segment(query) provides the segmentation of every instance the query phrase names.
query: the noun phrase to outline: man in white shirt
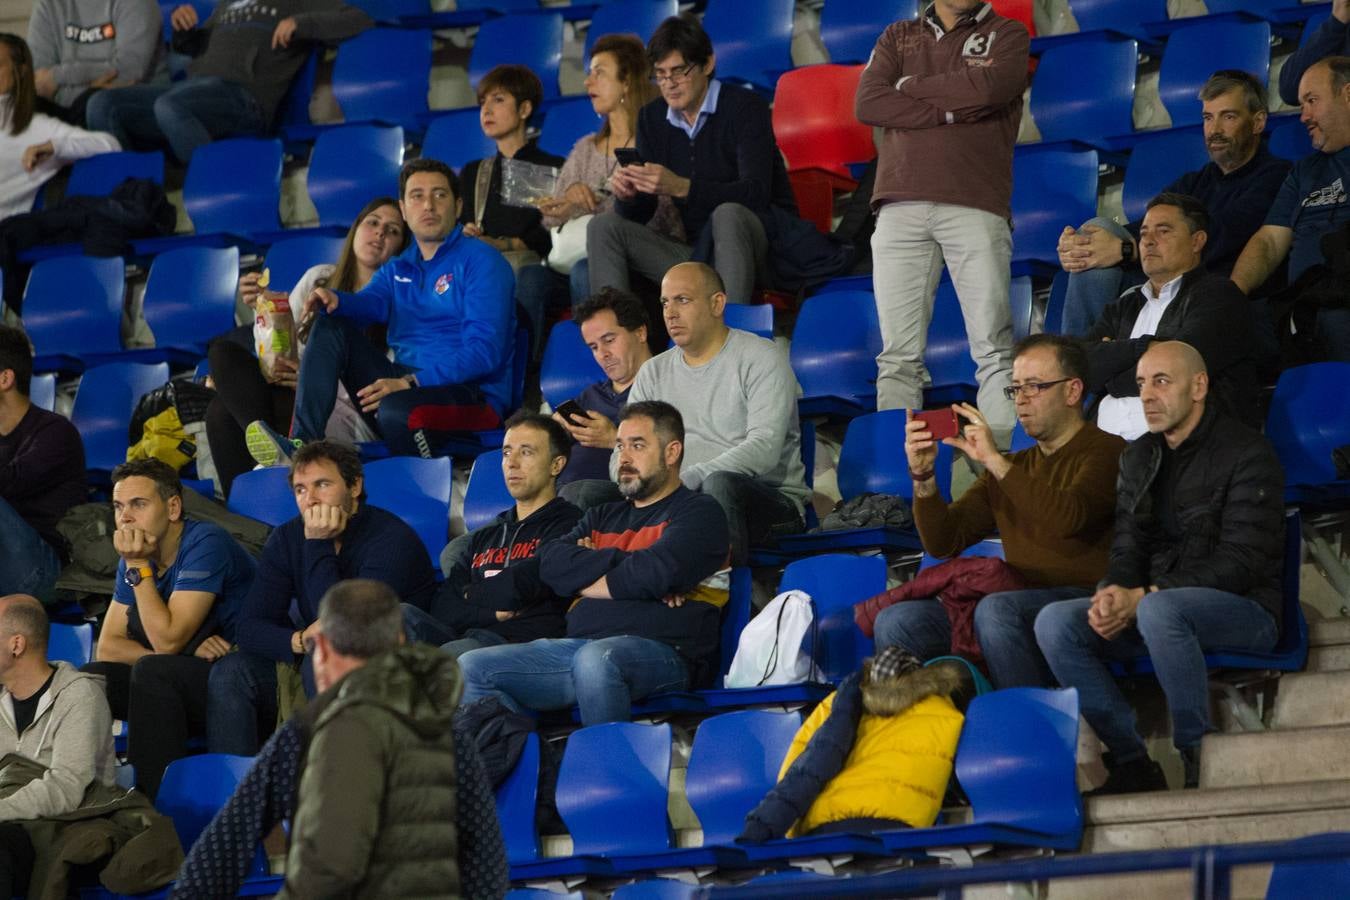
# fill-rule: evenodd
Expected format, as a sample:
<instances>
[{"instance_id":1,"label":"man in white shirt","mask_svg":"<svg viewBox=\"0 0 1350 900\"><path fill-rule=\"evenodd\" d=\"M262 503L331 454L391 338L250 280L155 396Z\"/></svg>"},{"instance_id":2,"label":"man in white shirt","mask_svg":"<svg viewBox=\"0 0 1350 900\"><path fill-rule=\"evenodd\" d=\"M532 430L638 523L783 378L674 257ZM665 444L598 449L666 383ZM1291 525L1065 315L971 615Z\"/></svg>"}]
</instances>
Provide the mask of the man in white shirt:
<instances>
[{"instance_id":1,"label":"man in white shirt","mask_svg":"<svg viewBox=\"0 0 1350 900\"><path fill-rule=\"evenodd\" d=\"M1209 222L1204 205L1191 196L1164 192L1150 201L1139 233L1140 262L1148 281L1125 292L1106 309L1084 338L1091 368L1087 390L1100 398L1096 410L1098 428L1132 441L1148 430L1135 379L1136 364L1153 342L1174 340L1186 342L1201 351L1211 377L1211 394L1221 406L1248 425L1259 425L1255 363L1256 352L1248 300L1226 278L1206 272L1200 260L1208 238Z\"/></svg>"}]
</instances>

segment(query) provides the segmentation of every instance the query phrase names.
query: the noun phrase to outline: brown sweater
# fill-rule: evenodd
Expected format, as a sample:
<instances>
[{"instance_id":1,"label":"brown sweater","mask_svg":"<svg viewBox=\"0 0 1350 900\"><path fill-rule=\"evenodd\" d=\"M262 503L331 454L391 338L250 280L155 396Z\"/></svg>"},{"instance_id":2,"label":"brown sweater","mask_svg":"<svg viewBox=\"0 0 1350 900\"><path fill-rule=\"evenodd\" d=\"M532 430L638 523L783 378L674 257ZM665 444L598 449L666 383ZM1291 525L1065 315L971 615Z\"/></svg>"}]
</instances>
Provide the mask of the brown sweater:
<instances>
[{"instance_id":1,"label":"brown sweater","mask_svg":"<svg viewBox=\"0 0 1350 900\"><path fill-rule=\"evenodd\" d=\"M1010 218L1013 149L1022 113L1022 95L1027 83L1029 36L1023 24L996 14L987 3L960 19L952 31L944 32L931 7L916 19L893 23L881 35L860 81L854 110L861 123L885 128L872 202L873 209L894 201L921 201L961 205Z\"/></svg>"},{"instance_id":2,"label":"brown sweater","mask_svg":"<svg viewBox=\"0 0 1350 900\"><path fill-rule=\"evenodd\" d=\"M997 531L1004 541L1005 559L1035 586L1081 585L1091 590L1106 571L1113 532L1116 482L1120 455L1126 442L1087 423L1062 449L1047 457L1037 446L1011 455L1012 468L1001 481L986 472L950 507L939 495L914 500L913 511L924 548L935 557L951 557Z\"/></svg>"}]
</instances>

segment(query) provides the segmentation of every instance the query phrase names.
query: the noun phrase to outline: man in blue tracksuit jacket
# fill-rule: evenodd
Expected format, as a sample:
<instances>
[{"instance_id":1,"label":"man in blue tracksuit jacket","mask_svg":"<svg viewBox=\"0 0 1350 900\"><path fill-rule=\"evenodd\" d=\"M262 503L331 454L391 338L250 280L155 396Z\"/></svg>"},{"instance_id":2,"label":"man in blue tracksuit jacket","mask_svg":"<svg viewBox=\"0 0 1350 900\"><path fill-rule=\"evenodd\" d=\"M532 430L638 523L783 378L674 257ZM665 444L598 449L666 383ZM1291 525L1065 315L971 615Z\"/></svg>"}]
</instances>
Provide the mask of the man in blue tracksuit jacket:
<instances>
[{"instance_id":1,"label":"man in blue tracksuit jacket","mask_svg":"<svg viewBox=\"0 0 1350 900\"><path fill-rule=\"evenodd\" d=\"M515 334L514 278L510 266L496 249L463 233L455 224L457 203L452 170L438 160L418 159L405 164L400 175L400 209L416 241L402 254L382 266L363 290L354 294L316 288L306 303L306 315L316 314L301 364L291 438L301 443L323 438L340 381L396 454L431 456L443 434L497 427L510 408ZM365 338L363 326L387 322L392 363Z\"/></svg>"}]
</instances>

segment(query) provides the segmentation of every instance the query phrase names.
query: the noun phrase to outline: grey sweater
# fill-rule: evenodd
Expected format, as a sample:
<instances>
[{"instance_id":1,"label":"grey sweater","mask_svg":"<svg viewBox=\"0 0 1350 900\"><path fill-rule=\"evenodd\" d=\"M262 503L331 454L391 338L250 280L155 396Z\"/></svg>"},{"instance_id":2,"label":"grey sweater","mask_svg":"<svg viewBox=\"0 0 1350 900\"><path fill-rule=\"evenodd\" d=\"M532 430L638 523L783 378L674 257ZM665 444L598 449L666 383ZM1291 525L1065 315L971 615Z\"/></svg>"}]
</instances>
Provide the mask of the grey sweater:
<instances>
[{"instance_id":1,"label":"grey sweater","mask_svg":"<svg viewBox=\"0 0 1350 900\"><path fill-rule=\"evenodd\" d=\"M778 489L802 511L809 494L805 484L797 403L801 390L786 358L773 342L733 327L724 346L712 360L696 368L686 364L681 348L673 347L643 364L629 393L628 404L644 400L662 400L675 406L683 417L686 433L681 477L684 485L696 490L712 472L728 471L752 476L764 484Z\"/></svg>"},{"instance_id":2,"label":"grey sweater","mask_svg":"<svg viewBox=\"0 0 1350 900\"><path fill-rule=\"evenodd\" d=\"M144 83L164 71L164 45L161 39L161 12L155 0L37 0L32 9L27 38L37 69L51 68L58 87L54 100L67 107L96 80L112 71L116 72L119 85Z\"/></svg>"}]
</instances>

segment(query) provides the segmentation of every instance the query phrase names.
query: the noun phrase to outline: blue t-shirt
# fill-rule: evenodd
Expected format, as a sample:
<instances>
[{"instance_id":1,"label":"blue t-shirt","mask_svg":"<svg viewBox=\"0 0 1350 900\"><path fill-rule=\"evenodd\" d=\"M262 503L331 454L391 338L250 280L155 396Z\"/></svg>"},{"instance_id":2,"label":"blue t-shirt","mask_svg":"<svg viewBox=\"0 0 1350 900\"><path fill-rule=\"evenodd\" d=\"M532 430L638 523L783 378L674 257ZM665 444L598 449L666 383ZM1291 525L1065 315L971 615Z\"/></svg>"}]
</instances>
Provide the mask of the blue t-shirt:
<instances>
[{"instance_id":1,"label":"blue t-shirt","mask_svg":"<svg viewBox=\"0 0 1350 900\"><path fill-rule=\"evenodd\" d=\"M1265 220L1265 224L1291 228L1294 232L1289 258L1289 281L1294 281L1311 266L1324 261L1321 249L1321 237L1350 222L1350 208L1347 204L1346 184L1350 181L1350 146L1332 154L1317 153L1296 163L1281 188Z\"/></svg>"},{"instance_id":2,"label":"blue t-shirt","mask_svg":"<svg viewBox=\"0 0 1350 900\"><path fill-rule=\"evenodd\" d=\"M219 525L209 522L186 520L178 551L173 563L158 574L155 580L160 595L167 603L174 591L199 591L215 594L215 601L198 635L202 637L217 635L234 644L235 633L241 607L255 575L256 565L251 556ZM124 581L126 567L125 560L119 560L113 600L131 607L135 601L133 589Z\"/></svg>"}]
</instances>

